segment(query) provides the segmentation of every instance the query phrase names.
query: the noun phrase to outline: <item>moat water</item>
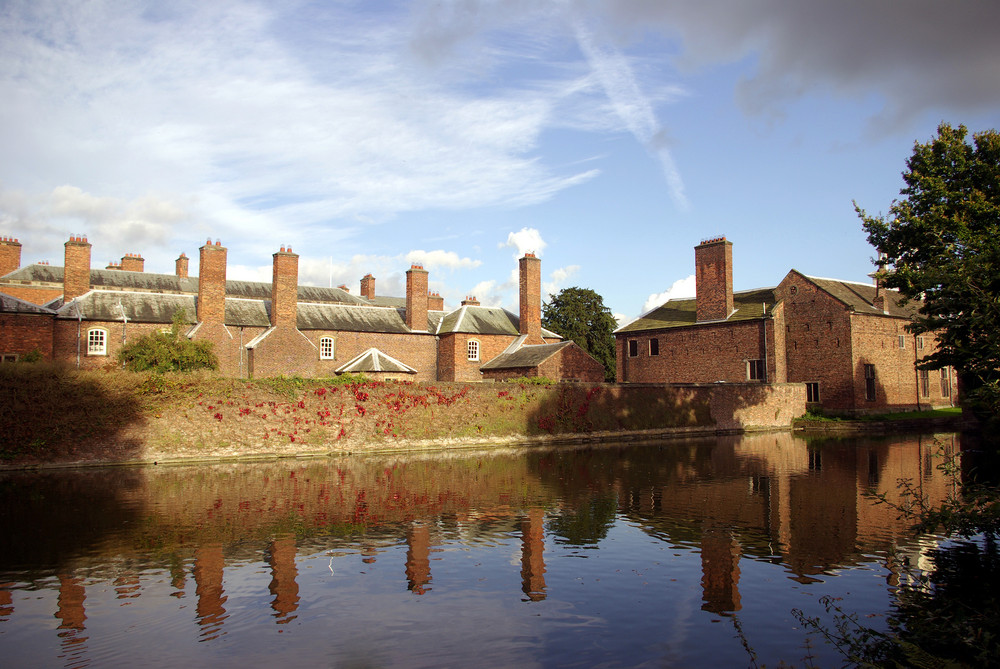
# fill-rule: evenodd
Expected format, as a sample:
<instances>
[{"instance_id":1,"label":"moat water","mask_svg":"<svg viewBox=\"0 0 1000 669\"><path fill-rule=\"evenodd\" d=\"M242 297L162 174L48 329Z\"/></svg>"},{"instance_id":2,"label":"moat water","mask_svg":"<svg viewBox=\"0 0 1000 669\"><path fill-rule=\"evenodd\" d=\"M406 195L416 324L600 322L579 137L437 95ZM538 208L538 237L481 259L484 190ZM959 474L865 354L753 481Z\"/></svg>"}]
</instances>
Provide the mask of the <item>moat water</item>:
<instances>
[{"instance_id":1,"label":"moat water","mask_svg":"<svg viewBox=\"0 0 1000 669\"><path fill-rule=\"evenodd\" d=\"M754 652L757 664L840 666L839 654L805 629L793 610L830 620L820 599L826 595L876 629L883 629L896 587L922 566L940 537L911 535L897 511L871 501L873 491L899 501L899 479L932 500L944 498L953 483L938 469L941 452L961 449L957 435L809 441L779 433L734 438L630 444L210 465L9 473L0 475L0 661L4 667L214 666L449 667L748 666Z\"/></svg>"}]
</instances>

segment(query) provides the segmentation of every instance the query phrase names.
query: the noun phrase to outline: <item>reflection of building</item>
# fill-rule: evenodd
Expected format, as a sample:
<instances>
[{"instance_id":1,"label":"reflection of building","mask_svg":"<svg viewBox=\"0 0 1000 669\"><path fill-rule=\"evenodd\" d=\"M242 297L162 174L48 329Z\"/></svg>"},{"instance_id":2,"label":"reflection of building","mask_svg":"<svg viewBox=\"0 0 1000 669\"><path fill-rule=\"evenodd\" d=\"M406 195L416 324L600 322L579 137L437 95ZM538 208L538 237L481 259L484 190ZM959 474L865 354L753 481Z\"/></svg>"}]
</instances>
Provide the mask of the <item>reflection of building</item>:
<instances>
[{"instance_id":1,"label":"reflection of building","mask_svg":"<svg viewBox=\"0 0 1000 669\"><path fill-rule=\"evenodd\" d=\"M733 292L732 243L722 238L706 240L695 248L696 298L671 300L616 330L617 381L630 383L805 382L808 403L828 409L857 413L955 404L953 370L916 370L915 363L936 349L936 338L929 334L914 336L906 330L920 304L901 304L898 292L874 285L811 277L792 269L776 288Z\"/></svg>"},{"instance_id":2,"label":"reflection of building","mask_svg":"<svg viewBox=\"0 0 1000 669\"><path fill-rule=\"evenodd\" d=\"M217 637L227 616L224 606L227 599L223 587L224 561L223 550L220 544L201 546L196 551L193 572L196 585L197 604L196 609L198 624L204 628L201 635L207 640Z\"/></svg>"},{"instance_id":3,"label":"reflection of building","mask_svg":"<svg viewBox=\"0 0 1000 669\"><path fill-rule=\"evenodd\" d=\"M544 530L544 522L545 510L537 507L529 509L525 518L521 521L522 544L522 567L521 571L522 581L522 591L532 601L540 601L545 599L545 593Z\"/></svg>"},{"instance_id":4,"label":"reflection of building","mask_svg":"<svg viewBox=\"0 0 1000 669\"><path fill-rule=\"evenodd\" d=\"M343 288L298 286L299 256L284 246L273 257L272 283L227 280L227 249L217 241L200 247L199 277L188 276L188 258L181 254L173 274L146 273L143 259L133 253L105 269L91 270L91 246L84 236L66 241L64 267L39 264L20 267L21 243L4 237L0 242L0 360L9 361L37 350L42 356L88 368L105 366L129 340L170 327L174 314L182 310L187 320L182 331L188 338L212 342L223 373L232 376L332 376L343 373L363 373L374 378L425 381L466 381L542 375L558 379L603 382L603 366L574 343L541 328L541 261L531 253L520 259L520 312L517 316L499 307L483 307L473 297L452 311L445 311L443 297L428 291L428 272L416 264L406 271L406 297L375 296L375 279L369 274L362 279L360 297Z\"/></svg>"},{"instance_id":5,"label":"reflection of building","mask_svg":"<svg viewBox=\"0 0 1000 669\"><path fill-rule=\"evenodd\" d=\"M296 552L295 536L290 536L272 540L268 554L272 577L268 588L274 598L271 605L277 619L278 624L288 623L297 616L290 615L296 611L299 600L297 578L297 570L295 562Z\"/></svg>"},{"instance_id":6,"label":"reflection of building","mask_svg":"<svg viewBox=\"0 0 1000 669\"><path fill-rule=\"evenodd\" d=\"M733 612L742 609L738 588L740 575L739 561L741 554L741 546L729 529L721 528L707 527L702 534L701 540L703 604L701 609L715 613Z\"/></svg>"},{"instance_id":7,"label":"reflection of building","mask_svg":"<svg viewBox=\"0 0 1000 669\"><path fill-rule=\"evenodd\" d=\"M420 596L431 589L425 586L431 581L430 566L430 529L427 523L412 523L406 530L407 548L405 571L409 590Z\"/></svg>"}]
</instances>

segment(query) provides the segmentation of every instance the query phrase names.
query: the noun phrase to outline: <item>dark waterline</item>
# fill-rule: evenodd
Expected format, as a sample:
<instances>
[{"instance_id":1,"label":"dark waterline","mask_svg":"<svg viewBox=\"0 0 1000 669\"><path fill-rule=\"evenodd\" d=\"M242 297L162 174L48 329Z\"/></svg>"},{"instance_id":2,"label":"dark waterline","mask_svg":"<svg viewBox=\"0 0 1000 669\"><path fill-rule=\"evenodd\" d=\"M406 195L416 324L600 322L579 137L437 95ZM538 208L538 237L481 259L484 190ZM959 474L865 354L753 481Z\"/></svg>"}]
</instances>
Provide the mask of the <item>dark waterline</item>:
<instances>
[{"instance_id":1,"label":"dark waterline","mask_svg":"<svg viewBox=\"0 0 1000 669\"><path fill-rule=\"evenodd\" d=\"M831 595L873 627L882 629L895 587L938 541L934 536L911 537L895 510L870 502L867 492L896 493L898 479L909 478L932 502L948 493L950 482L937 468L939 449L958 451L957 435L816 442L778 433L741 437L631 445L204 466L5 474L0 479L0 656L8 667L212 666L748 666L748 644L761 664L840 665L840 656L804 631L791 610L825 616L819 597Z\"/></svg>"}]
</instances>

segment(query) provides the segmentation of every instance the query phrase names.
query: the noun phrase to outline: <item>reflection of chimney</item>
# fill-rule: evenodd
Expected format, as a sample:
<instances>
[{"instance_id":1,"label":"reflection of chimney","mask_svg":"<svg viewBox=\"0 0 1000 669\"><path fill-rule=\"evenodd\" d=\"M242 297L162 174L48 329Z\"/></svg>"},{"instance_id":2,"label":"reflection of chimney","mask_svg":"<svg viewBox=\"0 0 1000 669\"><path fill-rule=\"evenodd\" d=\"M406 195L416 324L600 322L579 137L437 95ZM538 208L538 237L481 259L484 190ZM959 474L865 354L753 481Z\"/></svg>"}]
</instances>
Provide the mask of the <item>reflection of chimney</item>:
<instances>
[{"instance_id":1,"label":"reflection of chimney","mask_svg":"<svg viewBox=\"0 0 1000 669\"><path fill-rule=\"evenodd\" d=\"M227 599L223 590L224 558L221 544L217 544L196 549L193 573L196 584L196 594L197 598L196 613L199 625L205 627L202 635L206 640L213 639L226 618L226 611L223 605Z\"/></svg>"},{"instance_id":2,"label":"reflection of chimney","mask_svg":"<svg viewBox=\"0 0 1000 669\"><path fill-rule=\"evenodd\" d=\"M544 600L546 596L545 592L544 535L544 510L540 508L533 508L529 510L527 518L521 522L522 542L522 590L532 602Z\"/></svg>"},{"instance_id":3,"label":"reflection of chimney","mask_svg":"<svg viewBox=\"0 0 1000 669\"><path fill-rule=\"evenodd\" d=\"M144 258L142 258L140 254L133 253L129 253L121 258L121 269L125 271L142 272L144 271Z\"/></svg>"},{"instance_id":4,"label":"reflection of chimney","mask_svg":"<svg viewBox=\"0 0 1000 669\"><path fill-rule=\"evenodd\" d=\"M128 572L116 578L114 582L116 595L116 599L130 599L139 597L140 593L140 583L138 575L133 572Z\"/></svg>"},{"instance_id":5,"label":"reflection of chimney","mask_svg":"<svg viewBox=\"0 0 1000 669\"><path fill-rule=\"evenodd\" d=\"M61 622L58 628L65 629L81 630L85 629L86 614L84 604L86 596L85 588L81 583L81 579L64 574L59 574L59 588L58 603L59 607L55 615Z\"/></svg>"},{"instance_id":6,"label":"reflection of chimney","mask_svg":"<svg viewBox=\"0 0 1000 669\"><path fill-rule=\"evenodd\" d=\"M289 616L296 611L299 600L297 580L297 571L295 562L296 548L294 537L285 537L273 541L270 546L269 559L272 575L272 579L269 585L269 591L274 597L271 605L277 619L278 624L288 623L297 616Z\"/></svg>"},{"instance_id":7,"label":"reflection of chimney","mask_svg":"<svg viewBox=\"0 0 1000 669\"><path fill-rule=\"evenodd\" d=\"M428 309L431 311L444 311L444 298L437 292L431 292L428 296Z\"/></svg>"},{"instance_id":8,"label":"reflection of chimney","mask_svg":"<svg viewBox=\"0 0 1000 669\"><path fill-rule=\"evenodd\" d=\"M732 260L732 244L723 237L703 241L699 246L695 247L696 265L696 321L726 320L734 310Z\"/></svg>"},{"instance_id":9,"label":"reflection of chimney","mask_svg":"<svg viewBox=\"0 0 1000 669\"><path fill-rule=\"evenodd\" d=\"M199 287L197 306L197 321L204 323L224 324L225 316L225 304L227 249L221 246L218 239L213 246L210 239L206 244L200 248Z\"/></svg>"},{"instance_id":10,"label":"reflection of chimney","mask_svg":"<svg viewBox=\"0 0 1000 669\"><path fill-rule=\"evenodd\" d=\"M21 245L17 239L11 238L5 236L0 239L0 277L19 269L21 257Z\"/></svg>"},{"instance_id":11,"label":"reflection of chimney","mask_svg":"<svg viewBox=\"0 0 1000 669\"><path fill-rule=\"evenodd\" d=\"M741 554L741 547L728 530L712 528L703 531L701 544L702 564L703 610L715 613L733 612L741 610L741 600L738 588L740 574L739 561Z\"/></svg>"},{"instance_id":12,"label":"reflection of chimney","mask_svg":"<svg viewBox=\"0 0 1000 669\"><path fill-rule=\"evenodd\" d=\"M298 255L292 252L292 248L282 246L279 252L273 254L273 273L270 322L272 327L286 326L294 328L297 324Z\"/></svg>"},{"instance_id":13,"label":"reflection of chimney","mask_svg":"<svg viewBox=\"0 0 1000 669\"><path fill-rule=\"evenodd\" d=\"M430 531L429 526L423 523L418 523L410 526L406 533L408 547L406 561L406 575L408 583L408 589L416 594L421 595L431 588L424 588L431 580L429 559L430 547Z\"/></svg>"},{"instance_id":14,"label":"reflection of chimney","mask_svg":"<svg viewBox=\"0 0 1000 669\"><path fill-rule=\"evenodd\" d=\"M361 296L369 300L375 299L375 277L370 273L361 278L360 291Z\"/></svg>"},{"instance_id":15,"label":"reflection of chimney","mask_svg":"<svg viewBox=\"0 0 1000 669\"><path fill-rule=\"evenodd\" d=\"M185 253L182 252L175 262L175 273L177 277L186 278L189 276L189 260Z\"/></svg>"},{"instance_id":16,"label":"reflection of chimney","mask_svg":"<svg viewBox=\"0 0 1000 669\"><path fill-rule=\"evenodd\" d=\"M91 246L86 237L73 236L65 244L64 281L64 301L69 301L89 291L90 287Z\"/></svg>"},{"instance_id":17,"label":"reflection of chimney","mask_svg":"<svg viewBox=\"0 0 1000 669\"><path fill-rule=\"evenodd\" d=\"M532 253L527 253L519 261L519 330L521 335L527 335L526 344L543 344L541 333L541 280L540 267L541 261Z\"/></svg>"},{"instance_id":18,"label":"reflection of chimney","mask_svg":"<svg viewBox=\"0 0 1000 669\"><path fill-rule=\"evenodd\" d=\"M428 308L428 272L420 265L414 263L406 273L406 312L405 317L407 326L410 330L419 331L426 331L428 326L427 316Z\"/></svg>"}]
</instances>

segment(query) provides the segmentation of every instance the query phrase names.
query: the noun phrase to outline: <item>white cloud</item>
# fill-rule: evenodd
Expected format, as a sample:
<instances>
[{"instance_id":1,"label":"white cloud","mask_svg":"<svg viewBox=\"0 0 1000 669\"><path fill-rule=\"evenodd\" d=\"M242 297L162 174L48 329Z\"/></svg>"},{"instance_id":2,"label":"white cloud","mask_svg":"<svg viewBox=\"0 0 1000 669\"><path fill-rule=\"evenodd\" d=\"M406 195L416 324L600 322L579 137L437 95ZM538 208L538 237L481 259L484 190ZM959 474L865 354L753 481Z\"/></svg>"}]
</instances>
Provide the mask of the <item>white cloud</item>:
<instances>
[{"instance_id":1,"label":"white cloud","mask_svg":"<svg viewBox=\"0 0 1000 669\"><path fill-rule=\"evenodd\" d=\"M514 258L518 259L522 257L527 253L533 253L540 258L547 244L542 238L540 232L534 228L525 227L518 231L509 233L506 242L500 243L497 248L516 248Z\"/></svg>"},{"instance_id":2,"label":"white cloud","mask_svg":"<svg viewBox=\"0 0 1000 669\"><path fill-rule=\"evenodd\" d=\"M479 260L466 257L461 257L455 252L440 250L427 251L421 250L415 250L407 253L404 257L407 262L421 264L428 270L439 269L468 269L478 267L483 263Z\"/></svg>"},{"instance_id":3,"label":"white cloud","mask_svg":"<svg viewBox=\"0 0 1000 669\"><path fill-rule=\"evenodd\" d=\"M543 301L546 295L554 295L564 288L567 280L578 272L580 268L578 265L570 265L562 268L558 268L550 273L550 280L542 284Z\"/></svg>"},{"instance_id":4,"label":"white cloud","mask_svg":"<svg viewBox=\"0 0 1000 669\"><path fill-rule=\"evenodd\" d=\"M685 278L677 280L665 292L650 295L645 302L642 308L642 313L645 313L663 304L672 299L689 298L693 298L696 293L695 275L693 274Z\"/></svg>"}]
</instances>

